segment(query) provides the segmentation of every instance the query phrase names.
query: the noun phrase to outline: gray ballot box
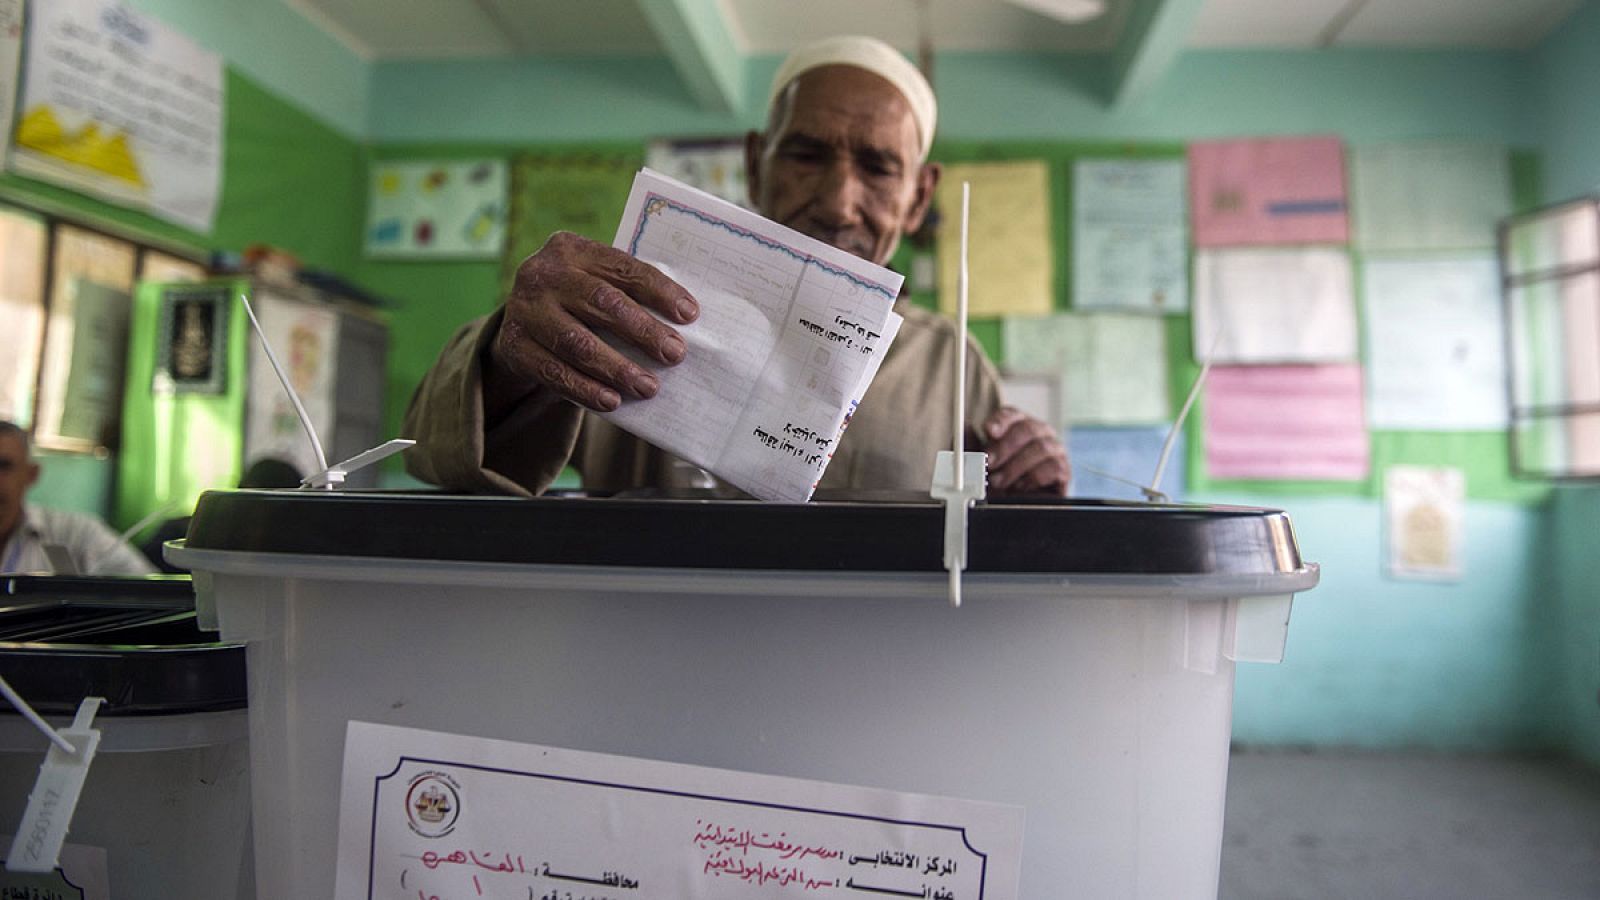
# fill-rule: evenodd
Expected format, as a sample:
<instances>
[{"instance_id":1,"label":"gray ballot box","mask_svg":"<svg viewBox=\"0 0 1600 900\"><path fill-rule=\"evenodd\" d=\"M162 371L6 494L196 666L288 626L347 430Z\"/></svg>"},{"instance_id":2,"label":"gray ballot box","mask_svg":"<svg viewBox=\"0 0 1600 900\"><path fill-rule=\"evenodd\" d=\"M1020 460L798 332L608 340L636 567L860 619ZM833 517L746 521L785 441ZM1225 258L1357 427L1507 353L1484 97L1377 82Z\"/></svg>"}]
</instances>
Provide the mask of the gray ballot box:
<instances>
[{"instance_id":1,"label":"gray ballot box","mask_svg":"<svg viewBox=\"0 0 1600 900\"><path fill-rule=\"evenodd\" d=\"M261 897L327 897L333 892L344 732L353 720L1025 807L1020 896L1031 898L1214 898L1217 892L1235 661L1277 662L1283 656L1292 596L1317 584L1318 567L1302 561L1286 514L1260 509L1097 502L988 502L971 509L964 606L950 607L943 561L944 507L922 498L777 504L670 497L485 498L444 495L237 491L204 495L185 544L169 545L168 557L194 571L202 617L214 616L223 639L247 644L257 886Z\"/></svg>"},{"instance_id":2,"label":"gray ballot box","mask_svg":"<svg viewBox=\"0 0 1600 900\"><path fill-rule=\"evenodd\" d=\"M197 628L190 576L100 577L0 576L0 673L33 708L57 727L67 727L84 697L104 698L93 725L102 735L67 836L68 843L104 849L109 892L114 899L254 897L250 831L250 796L245 649ZM21 817L49 745L45 737L7 705L0 712L0 796L8 806L3 831L11 831Z\"/></svg>"}]
</instances>

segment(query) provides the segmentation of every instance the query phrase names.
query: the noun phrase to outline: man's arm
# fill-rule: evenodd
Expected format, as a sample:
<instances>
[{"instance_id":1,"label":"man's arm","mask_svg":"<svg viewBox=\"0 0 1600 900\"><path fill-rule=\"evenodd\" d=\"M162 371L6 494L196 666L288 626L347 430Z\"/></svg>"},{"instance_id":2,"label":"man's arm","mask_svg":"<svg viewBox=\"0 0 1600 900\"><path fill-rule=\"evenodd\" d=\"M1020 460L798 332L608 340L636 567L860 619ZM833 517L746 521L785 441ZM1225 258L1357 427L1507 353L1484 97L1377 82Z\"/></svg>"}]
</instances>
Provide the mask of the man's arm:
<instances>
[{"instance_id":1,"label":"man's arm","mask_svg":"<svg viewBox=\"0 0 1600 900\"><path fill-rule=\"evenodd\" d=\"M605 330L665 366L681 362L686 348L682 338L651 311L683 324L698 316L698 306L686 291L654 268L613 248L567 233L558 233L520 265L505 307L457 332L420 385L407 412L405 434L419 442L407 455L407 469L418 478L455 489L539 493L551 483L571 456L578 437L583 409L614 410L624 397L652 397L659 386L654 376L609 345L597 332Z\"/></svg>"}]
</instances>

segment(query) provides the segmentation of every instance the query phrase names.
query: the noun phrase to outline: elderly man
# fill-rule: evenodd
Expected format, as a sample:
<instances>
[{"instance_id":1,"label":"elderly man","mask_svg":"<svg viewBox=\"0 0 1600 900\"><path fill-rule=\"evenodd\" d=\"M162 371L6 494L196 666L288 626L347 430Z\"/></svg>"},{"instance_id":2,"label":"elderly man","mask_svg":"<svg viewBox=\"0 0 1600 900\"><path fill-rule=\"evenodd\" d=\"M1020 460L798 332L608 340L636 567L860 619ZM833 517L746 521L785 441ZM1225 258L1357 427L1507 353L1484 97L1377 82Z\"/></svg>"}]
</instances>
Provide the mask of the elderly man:
<instances>
[{"instance_id":1,"label":"elderly man","mask_svg":"<svg viewBox=\"0 0 1600 900\"><path fill-rule=\"evenodd\" d=\"M619 251L563 232L522 263L504 307L456 333L413 397L405 432L420 442L407 460L413 475L448 487L539 493L571 462L593 490L680 486L697 469L583 411L616 409L623 403L646 403L660 390L656 376L609 346L596 332L611 332L663 368L682 362L687 346L672 325L691 328L700 310L691 294L654 268ZM746 157L751 196L762 215L879 265L887 261L903 235L921 227L941 171L926 159L937 115L931 87L911 63L885 43L848 36L819 42L792 53L774 78L767 130L747 137ZM968 445L988 452L991 492L1064 494L1070 473L1063 445L1049 426L1001 403L996 372L975 341L957 333L950 321L901 301L895 308L906 319L824 474L819 489L928 490L936 451L949 447L955 353L968 354L966 396Z\"/></svg>"},{"instance_id":2,"label":"elderly man","mask_svg":"<svg viewBox=\"0 0 1600 900\"><path fill-rule=\"evenodd\" d=\"M115 575L152 574L156 569L98 519L82 514L46 509L25 503L25 495L40 476L40 466L32 460L27 433L12 422L0 421L0 573Z\"/></svg>"}]
</instances>

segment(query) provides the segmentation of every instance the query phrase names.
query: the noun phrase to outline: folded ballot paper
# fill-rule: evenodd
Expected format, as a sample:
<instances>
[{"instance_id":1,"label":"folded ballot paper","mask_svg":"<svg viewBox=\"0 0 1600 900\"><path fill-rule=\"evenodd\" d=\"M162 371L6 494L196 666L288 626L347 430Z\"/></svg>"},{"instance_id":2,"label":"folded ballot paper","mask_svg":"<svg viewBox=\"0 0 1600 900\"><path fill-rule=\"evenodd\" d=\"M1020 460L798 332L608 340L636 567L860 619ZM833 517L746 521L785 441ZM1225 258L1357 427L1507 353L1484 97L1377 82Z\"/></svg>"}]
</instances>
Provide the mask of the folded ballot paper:
<instances>
[{"instance_id":1,"label":"folded ballot paper","mask_svg":"<svg viewBox=\"0 0 1600 900\"><path fill-rule=\"evenodd\" d=\"M653 399L625 401L617 411L598 415L762 500L808 501L902 321L891 309L903 279L899 275L646 168L636 176L614 245L649 263L686 288L700 304L701 316L692 324L676 327L688 346L684 362L668 368L617 342L617 348L658 376L661 389Z\"/></svg>"}]
</instances>

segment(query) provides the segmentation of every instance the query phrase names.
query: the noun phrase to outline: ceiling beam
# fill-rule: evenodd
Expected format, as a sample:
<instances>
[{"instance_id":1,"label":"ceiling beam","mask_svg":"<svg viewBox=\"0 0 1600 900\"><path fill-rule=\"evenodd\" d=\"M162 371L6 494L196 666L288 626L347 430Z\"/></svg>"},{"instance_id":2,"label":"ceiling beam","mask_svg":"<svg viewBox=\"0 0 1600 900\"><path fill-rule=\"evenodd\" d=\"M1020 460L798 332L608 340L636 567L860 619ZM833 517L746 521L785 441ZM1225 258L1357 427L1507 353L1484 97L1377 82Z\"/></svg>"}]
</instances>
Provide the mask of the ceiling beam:
<instances>
[{"instance_id":1,"label":"ceiling beam","mask_svg":"<svg viewBox=\"0 0 1600 900\"><path fill-rule=\"evenodd\" d=\"M1110 104L1114 109L1132 104L1158 84L1183 50L1204 0L1133 0L1123 33L1110 59Z\"/></svg>"},{"instance_id":2,"label":"ceiling beam","mask_svg":"<svg viewBox=\"0 0 1600 900\"><path fill-rule=\"evenodd\" d=\"M679 75L697 102L709 112L735 113L741 110L745 99L744 59L736 47L729 23L723 19L717 0L638 0L639 9L650 25Z\"/></svg>"}]
</instances>

